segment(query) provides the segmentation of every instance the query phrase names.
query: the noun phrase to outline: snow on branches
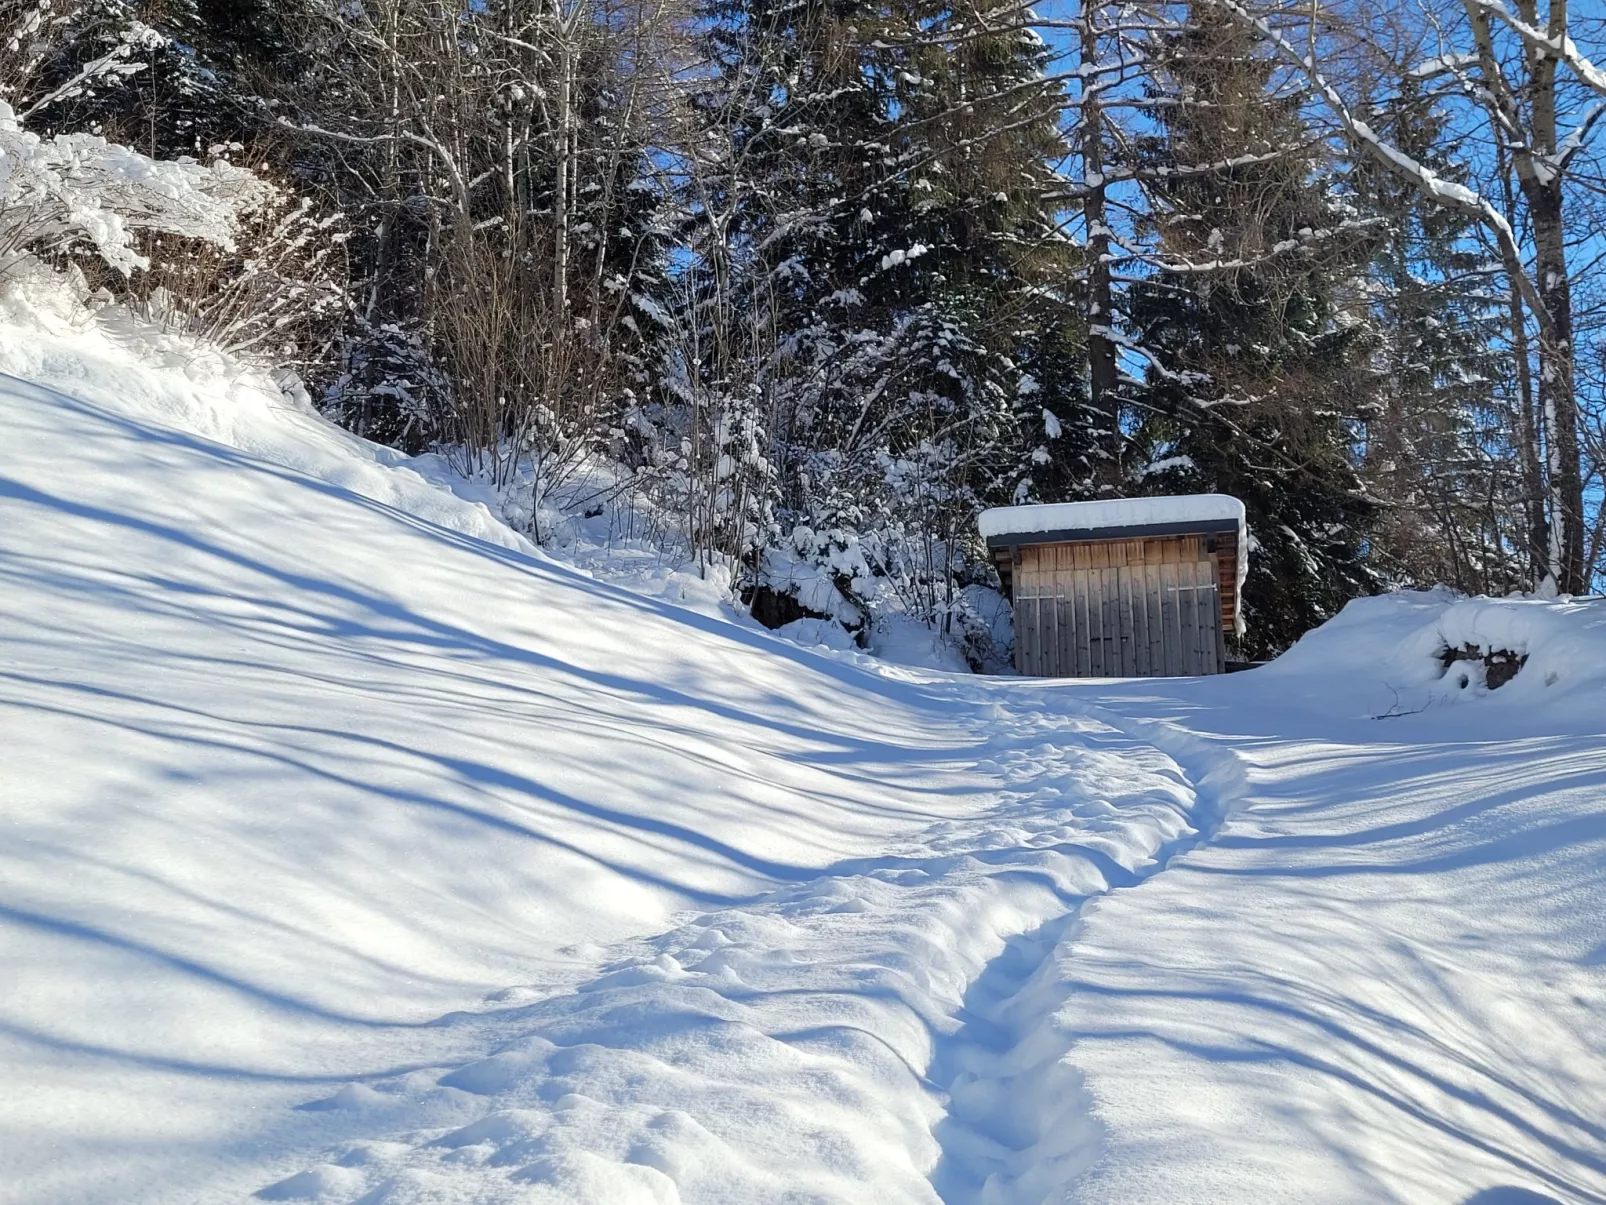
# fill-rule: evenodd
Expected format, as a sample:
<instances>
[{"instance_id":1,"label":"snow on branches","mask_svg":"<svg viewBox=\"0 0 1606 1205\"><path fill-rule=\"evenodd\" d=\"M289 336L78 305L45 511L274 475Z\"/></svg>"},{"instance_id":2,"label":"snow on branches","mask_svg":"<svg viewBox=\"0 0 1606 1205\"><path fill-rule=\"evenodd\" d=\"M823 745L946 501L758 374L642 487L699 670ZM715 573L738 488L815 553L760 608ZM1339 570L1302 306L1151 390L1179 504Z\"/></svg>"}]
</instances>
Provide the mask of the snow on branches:
<instances>
[{"instance_id":1,"label":"snow on branches","mask_svg":"<svg viewBox=\"0 0 1606 1205\"><path fill-rule=\"evenodd\" d=\"M223 249L232 249L241 219L271 202L277 190L252 172L220 160L206 166L189 159L159 161L95 135L76 133L43 138L22 128L10 104L0 100L0 273L25 255L88 244L110 266L126 276L150 264L136 249L135 238L142 231L192 238Z\"/></svg>"}]
</instances>

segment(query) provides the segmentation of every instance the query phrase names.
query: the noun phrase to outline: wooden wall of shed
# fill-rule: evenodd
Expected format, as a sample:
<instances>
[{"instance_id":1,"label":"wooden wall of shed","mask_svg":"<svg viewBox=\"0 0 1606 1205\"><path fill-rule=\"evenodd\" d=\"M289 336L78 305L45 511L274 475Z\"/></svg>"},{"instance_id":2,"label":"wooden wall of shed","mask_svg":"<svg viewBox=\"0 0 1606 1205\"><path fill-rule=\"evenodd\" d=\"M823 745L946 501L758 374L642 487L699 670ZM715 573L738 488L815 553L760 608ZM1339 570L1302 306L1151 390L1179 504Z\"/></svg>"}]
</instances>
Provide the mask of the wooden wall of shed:
<instances>
[{"instance_id":1,"label":"wooden wall of shed","mask_svg":"<svg viewBox=\"0 0 1606 1205\"><path fill-rule=\"evenodd\" d=\"M1162 676L1217 673L1224 668L1223 623L1231 624L1223 610L1223 575L1230 571L1209 548L1211 536L1180 536L1022 546L1014 577L1017 670L1026 674L1054 676ZM1236 559L1230 569L1235 587Z\"/></svg>"},{"instance_id":2,"label":"wooden wall of shed","mask_svg":"<svg viewBox=\"0 0 1606 1205\"><path fill-rule=\"evenodd\" d=\"M1213 538L1219 569L1219 592L1223 632L1228 633L1235 631L1239 605L1238 576L1239 552L1237 531L1218 534Z\"/></svg>"}]
</instances>

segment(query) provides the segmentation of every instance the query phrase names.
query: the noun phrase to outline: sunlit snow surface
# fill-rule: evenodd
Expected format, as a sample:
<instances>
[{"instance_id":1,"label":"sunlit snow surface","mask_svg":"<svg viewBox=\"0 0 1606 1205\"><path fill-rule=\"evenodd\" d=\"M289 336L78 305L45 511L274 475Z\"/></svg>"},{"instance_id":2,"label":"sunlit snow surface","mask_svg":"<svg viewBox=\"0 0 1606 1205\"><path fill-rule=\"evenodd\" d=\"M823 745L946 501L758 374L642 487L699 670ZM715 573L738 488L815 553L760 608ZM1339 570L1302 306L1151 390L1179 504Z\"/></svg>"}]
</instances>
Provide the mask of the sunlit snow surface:
<instances>
[{"instance_id":1,"label":"sunlit snow surface","mask_svg":"<svg viewBox=\"0 0 1606 1205\"><path fill-rule=\"evenodd\" d=\"M631 594L542 558L498 522L218 361L12 297L0 337L0 789L0 1183L7 1202L638 1202L1466 1202L1606 1200L1606 706L1606 618L1594 604L1462 603L1417 594L1358 605L1273 668L1211 681L1037 684L889 668L852 653L809 652L729 618ZM1437 646L1477 639L1522 646L1530 662L1499 692L1438 676Z\"/></svg>"}]
</instances>

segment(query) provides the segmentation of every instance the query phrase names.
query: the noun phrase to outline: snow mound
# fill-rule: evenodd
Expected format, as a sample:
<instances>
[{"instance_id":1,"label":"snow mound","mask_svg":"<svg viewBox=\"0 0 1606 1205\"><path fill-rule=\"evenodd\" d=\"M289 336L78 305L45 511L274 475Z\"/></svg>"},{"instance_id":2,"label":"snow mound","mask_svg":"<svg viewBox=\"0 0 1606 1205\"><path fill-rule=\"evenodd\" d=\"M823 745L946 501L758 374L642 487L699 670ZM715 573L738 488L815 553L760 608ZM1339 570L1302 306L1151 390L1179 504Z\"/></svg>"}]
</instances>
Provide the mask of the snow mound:
<instances>
[{"instance_id":1,"label":"snow mound","mask_svg":"<svg viewBox=\"0 0 1606 1205\"><path fill-rule=\"evenodd\" d=\"M164 423L272 464L300 473L449 530L539 558L539 551L500 520L485 503L457 497L441 478L427 479L402 454L347 433L318 416L304 391L291 382L280 383L195 340L163 329L75 289L73 280L31 260L0 279L0 372L142 420ZM421 458L423 468L435 458Z\"/></svg>"},{"instance_id":2,"label":"snow mound","mask_svg":"<svg viewBox=\"0 0 1606 1205\"><path fill-rule=\"evenodd\" d=\"M1337 617L1307 635L1278 660L1256 673L1279 680L1314 706L1354 708L1375 715L1390 716L1474 700L1506 708L1529 708L1579 688L1597 689L1606 678L1606 599L1464 598L1442 589L1422 592L1401 592L1351 601Z\"/></svg>"}]
</instances>

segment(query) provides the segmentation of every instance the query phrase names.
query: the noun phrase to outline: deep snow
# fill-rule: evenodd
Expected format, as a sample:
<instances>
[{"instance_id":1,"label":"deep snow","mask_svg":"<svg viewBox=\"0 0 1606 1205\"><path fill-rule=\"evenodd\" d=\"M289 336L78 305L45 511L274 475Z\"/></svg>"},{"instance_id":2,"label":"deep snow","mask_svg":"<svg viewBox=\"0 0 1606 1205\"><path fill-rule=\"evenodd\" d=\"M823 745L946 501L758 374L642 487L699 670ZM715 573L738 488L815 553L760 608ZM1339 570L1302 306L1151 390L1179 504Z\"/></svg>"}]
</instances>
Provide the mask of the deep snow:
<instances>
[{"instance_id":1,"label":"deep snow","mask_svg":"<svg viewBox=\"0 0 1606 1205\"><path fill-rule=\"evenodd\" d=\"M110 315L93 322L37 282L0 300L0 811L0 1067L0 1183L15 1201L696 1202L1411 1201L1606 1200L1606 742L1606 612L1599 603L1473 602L1410 594L1355 605L1270 668L1210 680L1044 683L892 667L852 652L809 651L753 628L688 579L680 607L547 560L493 517L229 363ZM1515 680L1491 693L1470 662L1443 674L1439 647L1494 643L1529 656Z\"/></svg>"}]
</instances>

